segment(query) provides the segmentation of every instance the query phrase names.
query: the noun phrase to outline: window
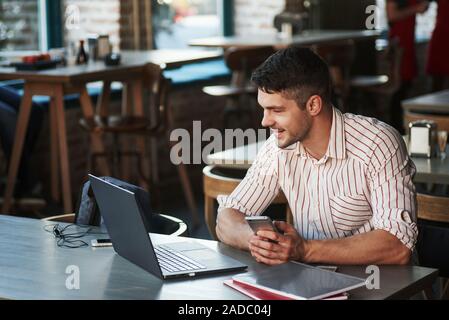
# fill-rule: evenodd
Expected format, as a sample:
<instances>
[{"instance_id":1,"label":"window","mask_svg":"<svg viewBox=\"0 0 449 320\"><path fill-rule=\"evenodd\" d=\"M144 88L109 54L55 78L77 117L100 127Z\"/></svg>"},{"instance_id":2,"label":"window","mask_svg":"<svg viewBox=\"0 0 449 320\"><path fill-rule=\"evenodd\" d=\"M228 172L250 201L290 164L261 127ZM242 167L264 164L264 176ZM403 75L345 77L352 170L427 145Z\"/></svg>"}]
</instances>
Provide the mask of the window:
<instances>
[{"instance_id":1,"label":"window","mask_svg":"<svg viewBox=\"0 0 449 320\"><path fill-rule=\"evenodd\" d=\"M90 34L107 34L114 49L118 51L120 39L119 32L120 27L119 23L120 15L120 0L94 0L90 1L82 0L63 0L62 3L64 24L63 25L64 39L66 47L77 46L80 39L87 39Z\"/></svg>"},{"instance_id":2,"label":"window","mask_svg":"<svg viewBox=\"0 0 449 320\"><path fill-rule=\"evenodd\" d=\"M187 48L189 40L196 38L223 35L223 29L222 17L223 7L223 2L228 0L158 0L153 2L153 27L154 39L156 48Z\"/></svg>"},{"instance_id":3,"label":"window","mask_svg":"<svg viewBox=\"0 0 449 320\"><path fill-rule=\"evenodd\" d=\"M3 51L39 50L41 48L40 27L40 19L39 0L0 0L0 50Z\"/></svg>"}]
</instances>

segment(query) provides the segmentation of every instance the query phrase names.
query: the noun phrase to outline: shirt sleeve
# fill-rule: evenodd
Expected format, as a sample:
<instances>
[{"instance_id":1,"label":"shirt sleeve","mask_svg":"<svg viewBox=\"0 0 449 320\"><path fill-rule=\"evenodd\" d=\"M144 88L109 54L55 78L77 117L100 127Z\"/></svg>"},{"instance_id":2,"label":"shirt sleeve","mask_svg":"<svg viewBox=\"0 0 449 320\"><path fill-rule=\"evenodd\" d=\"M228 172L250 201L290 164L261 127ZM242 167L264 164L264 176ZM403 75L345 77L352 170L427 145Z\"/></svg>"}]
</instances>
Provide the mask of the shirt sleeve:
<instances>
[{"instance_id":1,"label":"shirt sleeve","mask_svg":"<svg viewBox=\"0 0 449 320\"><path fill-rule=\"evenodd\" d=\"M249 169L245 177L232 193L228 196L224 195L220 195L216 198L219 204L219 211L225 208L230 208L235 209L247 215L260 215L268 206L278 194L280 188L278 182L278 159L277 154L279 149L276 144L275 137L270 136L260 150L257 155L252 165Z\"/></svg>"},{"instance_id":2,"label":"shirt sleeve","mask_svg":"<svg viewBox=\"0 0 449 320\"><path fill-rule=\"evenodd\" d=\"M371 201L373 213L373 220L374 228L384 230L395 236L405 245L411 250L413 250L418 236L416 209L416 194L414 185L412 180L416 170L415 166L409 157L407 151L404 141L398 132L390 127L386 127L386 129L379 133L375 142L375 147L368 166L368 174L369 186L371 190Z\"/></svg>"}]
</instances>

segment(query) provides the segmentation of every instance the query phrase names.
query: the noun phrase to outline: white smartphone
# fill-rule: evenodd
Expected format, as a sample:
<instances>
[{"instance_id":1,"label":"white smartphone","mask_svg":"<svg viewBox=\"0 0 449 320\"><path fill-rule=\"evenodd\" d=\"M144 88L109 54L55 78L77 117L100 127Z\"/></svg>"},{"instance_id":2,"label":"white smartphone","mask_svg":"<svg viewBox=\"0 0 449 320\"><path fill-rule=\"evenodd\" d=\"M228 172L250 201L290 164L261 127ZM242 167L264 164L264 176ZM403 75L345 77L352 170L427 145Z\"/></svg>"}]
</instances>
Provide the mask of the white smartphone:
<instances>
[{"instance_id":1,"label":"white smartphone","mask_svg":"<svg viewBox=\"0 0 449 320\"><path fill-rule=\"evenodd\" d=\"M280 233L279 231L274 224L270 217L266 216L246 216L245 219L253 231L256 233L260 230L268 230Z\"/></svg>"},{"instance_id":2,"label":"white smartphone","mask_svg":"<svg viewBox=\"0 0 449 320\"><path fill-rule=\"evenodd\" d=\"M91 246L94 247L108 247L112 246L112 243L110 239L95 239L91 240Z\"/></svg>"}]
</instances>

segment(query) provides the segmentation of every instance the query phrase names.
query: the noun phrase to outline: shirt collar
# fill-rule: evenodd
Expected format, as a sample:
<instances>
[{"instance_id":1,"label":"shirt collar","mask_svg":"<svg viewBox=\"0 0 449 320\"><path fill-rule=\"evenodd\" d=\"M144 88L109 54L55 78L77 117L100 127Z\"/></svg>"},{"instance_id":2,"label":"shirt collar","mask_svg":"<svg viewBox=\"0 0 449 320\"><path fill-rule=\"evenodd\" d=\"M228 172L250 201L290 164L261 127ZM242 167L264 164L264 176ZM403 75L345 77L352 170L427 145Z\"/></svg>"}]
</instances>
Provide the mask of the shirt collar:
<instances>
[{"instance_id":1,"label":"shirt collar","mask_svg":"<svg viewBox=\"0 0 449 320\"><path fill-rule=\"evenodd\" d=\"M333 115L332 124L330 132L329 142L327 150L325 154L324 158L328 158L331 157L337 159L345 159L346 157L345 134L344 117L340 110L333 107ZM302 144L298 141L297 155L307 158L308 154Z\"/></svg>"}]
</instances>

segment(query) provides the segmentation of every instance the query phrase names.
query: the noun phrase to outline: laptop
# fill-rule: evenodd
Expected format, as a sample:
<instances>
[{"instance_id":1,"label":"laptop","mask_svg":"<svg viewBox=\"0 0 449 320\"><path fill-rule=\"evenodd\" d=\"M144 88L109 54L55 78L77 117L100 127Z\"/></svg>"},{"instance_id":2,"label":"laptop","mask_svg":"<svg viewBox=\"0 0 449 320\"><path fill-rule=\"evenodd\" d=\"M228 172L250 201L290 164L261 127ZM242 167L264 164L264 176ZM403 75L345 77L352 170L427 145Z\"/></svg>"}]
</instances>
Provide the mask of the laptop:
<instances>
[{"instance_id":1,"label":"laptop","mask_svg":"<svg viewBox=\"0 0 449 320\"><path fill-rule=\"evenodd\" d=\"M178 277L192 277L203 274L242 270L247 268L247 266L231 258L221 254L196 242L185 239L173 243L153 245L148 232L150 226L141 209L135 193L117 186L93 175L89 174L89 179L100 211L112 242L114 250L121 256L154 275L162 279Z\"/></svg>"}]
</instances>

